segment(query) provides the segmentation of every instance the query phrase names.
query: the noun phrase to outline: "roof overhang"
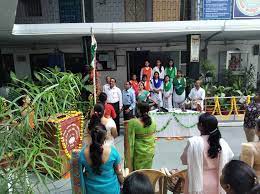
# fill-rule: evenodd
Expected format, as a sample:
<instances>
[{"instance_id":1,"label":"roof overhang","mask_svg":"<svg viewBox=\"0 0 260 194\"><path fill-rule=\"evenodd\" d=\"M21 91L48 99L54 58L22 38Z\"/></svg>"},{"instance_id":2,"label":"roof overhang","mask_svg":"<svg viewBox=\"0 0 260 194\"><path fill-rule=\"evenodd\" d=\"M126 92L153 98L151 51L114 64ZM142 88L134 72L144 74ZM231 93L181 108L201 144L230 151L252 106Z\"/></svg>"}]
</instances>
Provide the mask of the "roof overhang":
<instances>
[{"instance_id":1,"label":"roof overhang","mask_svg":"<svg viewBox=\"0 0 260 194\"><path fill-rule=\"evenodd\" d=\"M79 40L84 36L90 35L92 30L98 42L103 43L129 43L164 42L185 41L188 34L201 34L202 39L204 40L216 33L218 34L210 40L258 40L260 36L260 19L255 19L253 20L211 20L189 21L158 22L112 23L66 23L44 24L14 24L12 32L12 36L8 37L8 41L19 43L46 43L55 41L56 42Z\"/></svg>"},{"instance_id":2,"label":"roof overhang","mask_svg":"<svg viewBox=\"0 0 260 194\"><path fill-rule=\"evenodd\" d=\"M14 24L15 21L16 11L18 0L13 0L9 1L7 0L1 0L0 3L0 11L1 15L0 20L0 39L6 40L7 37L11 37Z\"/></svg>"}]
</instances>

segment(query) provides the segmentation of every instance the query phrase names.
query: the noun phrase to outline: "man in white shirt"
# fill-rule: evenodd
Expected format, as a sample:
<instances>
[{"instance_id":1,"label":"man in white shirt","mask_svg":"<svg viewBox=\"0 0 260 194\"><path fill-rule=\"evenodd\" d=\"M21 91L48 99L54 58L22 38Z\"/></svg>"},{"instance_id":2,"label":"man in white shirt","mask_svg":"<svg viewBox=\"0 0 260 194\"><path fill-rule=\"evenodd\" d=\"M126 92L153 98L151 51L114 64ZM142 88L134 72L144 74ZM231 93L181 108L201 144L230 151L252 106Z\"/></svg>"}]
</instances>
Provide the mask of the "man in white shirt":
<instances>
[{"instance_id":1,"label":"man in white shirt","mask_svg":"<svg viewBox=\"0 0 260 194\"><path fill-rule=\"evenodd\" d=\"M201 86L201 82L200 80L196 80L195 85L195 86L191 91L188 97L191 101L191 107L193 110L197 110L199 109L203 110L204 108L205 91L204 89L199 86ZM197 106L199 105L200 107Z\"/></svg>"},{"instance_id":2,"label":"man in white shirt","mask_svg":"<svg viewBox=\"0 0 260 194\"><path fill-rule=\"evenodd\" d=\"M114 108L116 112L116 118L114 120L116 124L118 133L118 137L120 134L120 113L122 109L123 105L122 100L122 94L121 90L117 87L116 86L116 82L115 78L110 78L110 87L106 87L104 91L107 95L107 103L112 105Z\"/></svg>"},{"instance_id":3,"label":"man in white shirt","mask_svg":"<svg viewBox=\"0 0 260 194\"><path fill-rule=\"evenodd\" d=\"M110 87L110 83L111 77L110 76L106 76L106 83L107 84L103 85L103 91L104 93L107 89L108 88Z\"/></svg>"}]
</instances>

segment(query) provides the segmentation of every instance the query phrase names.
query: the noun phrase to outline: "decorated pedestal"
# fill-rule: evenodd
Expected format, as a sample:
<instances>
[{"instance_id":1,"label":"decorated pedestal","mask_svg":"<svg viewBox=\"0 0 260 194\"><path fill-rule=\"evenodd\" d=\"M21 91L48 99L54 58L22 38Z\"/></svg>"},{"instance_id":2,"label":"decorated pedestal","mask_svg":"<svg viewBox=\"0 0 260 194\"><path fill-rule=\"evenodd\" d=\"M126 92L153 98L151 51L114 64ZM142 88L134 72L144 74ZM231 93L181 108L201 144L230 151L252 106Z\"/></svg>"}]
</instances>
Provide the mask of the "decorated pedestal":
<instances>
[{"instance_id":1,"label":"decorated pedestal","mask_svg":"<svg viewBox=\"0 0 260 194\"><path fill-rule=\"evenodd\" d=\"M84 125L83 127L84 120L83 116L81 112L71 111L66 114L60 115L56 115L54 120L53 118L52 118L48 120L48 124L46 129L48 130L47 133L48 139L51 140L53 146L59 150L59 153L61 160L62 163L60 171L60 177L66 178L69 177L70 173L69 174L70 168L70 162L72 151L72 150L77 149L81 149L82 145L83 135L83 131Z\"/></svg>"}]
</instances>

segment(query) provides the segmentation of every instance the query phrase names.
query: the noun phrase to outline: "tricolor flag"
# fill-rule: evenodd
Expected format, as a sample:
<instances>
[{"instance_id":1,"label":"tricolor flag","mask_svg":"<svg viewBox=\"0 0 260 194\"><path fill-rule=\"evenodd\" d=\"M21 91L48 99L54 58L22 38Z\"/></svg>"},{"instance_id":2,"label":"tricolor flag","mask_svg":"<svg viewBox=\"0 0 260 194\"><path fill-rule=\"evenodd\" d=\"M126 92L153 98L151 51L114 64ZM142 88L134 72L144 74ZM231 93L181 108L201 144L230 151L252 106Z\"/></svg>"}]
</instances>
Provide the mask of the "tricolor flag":
<instances>
[{"instance_id":1,"label":"tricolor flag","mask_svg":"<svg viewBox=\"0 0 260 194\"><path fill-rule=\"evenodd\" d=\"M92 28L91 31L91 61L90 65L93 69L92 68L93 74L93 86L94 92L93 90L94 98L94 103L96 103L97 96L96 91L96 57L97 43L93 33L92 32Z\"/></svg>"},{"instance_id":2,"label":"tricolor flag","mask_svg":"<svg viewBox=\"0 0 260 194\"><path fill-rule=\"evenodd\" d=\"M97 43L93 33L91 35L91 65L90 63L91 67L95 69L96 67L95 63L96 59L96 53L97 47Z\"/></svg>"}]
</instances>

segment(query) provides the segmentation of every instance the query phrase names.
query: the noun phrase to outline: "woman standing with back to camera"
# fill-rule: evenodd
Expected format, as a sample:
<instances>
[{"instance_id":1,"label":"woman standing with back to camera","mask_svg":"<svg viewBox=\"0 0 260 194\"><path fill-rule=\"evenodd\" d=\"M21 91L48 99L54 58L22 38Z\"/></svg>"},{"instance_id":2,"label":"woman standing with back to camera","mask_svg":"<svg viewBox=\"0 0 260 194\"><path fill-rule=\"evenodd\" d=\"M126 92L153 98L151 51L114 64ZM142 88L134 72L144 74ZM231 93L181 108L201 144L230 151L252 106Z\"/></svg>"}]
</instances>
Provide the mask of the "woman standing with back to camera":
<instances>
[{"instance_id":1,"label":"woman standing with back to camera","mask_svg":"<svg viewBox=\"0 0 260 194\"><path fill-rule=\"evenodd\" d=\"M154 158L155 146L155 138L154 134L156 129L156 124L154 120L148 115L150 108L148 103L139 103L138 106L138 115L140 115L140 118L134 118L128 121L128 133L129 155L125 158L126 162L126 166L128 167L130 171L134 170L143 169L148 169L152 168L153 158Z\"/></svg>"},{"instance_id":2,"label":"woman standing with back to camera","mask_svg":"<svg viewBox=\"0 0 260 194\"><path fill-rule=\"evenodd\" d=\"M106 137L106 129L104 125L100 124L97 125L89 126L91 133L91 137L92 141L90 145L82 149L79 156L80 172L80 182L82 193L93 194L103 193L104 194L112 194L110 193L119 194L120 192L120 183L123 184L123 178L121 172L120 162L121 162L120 156L114 146L104 144Z\"/></svg>"},{"instance_id":3,"label":"woman standing with back to camera","mask_svg":"<svg viewBox=\"0 0 260 194\"><path fill-rule=\"evenodd\" d=\"M211 115L207 113L203 113L199 118L198 128L202 136L195 136L189 139L186 147L181 157L183 165L188 165L188 170L187 177L185 182L184 193L187 194L224 194L225 192L221 188L219 182L219 178L221 174L221 171L227 162L228 162L233 158L234 154L225 140L221 138L221 134L218 128L218 122L215 116Z\"/></svg>"}]
</instances>

